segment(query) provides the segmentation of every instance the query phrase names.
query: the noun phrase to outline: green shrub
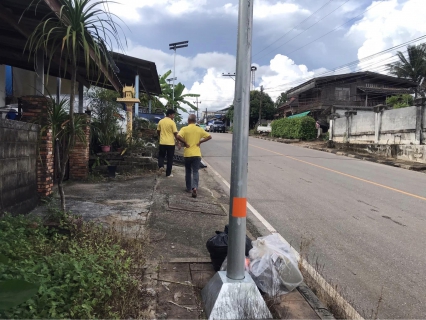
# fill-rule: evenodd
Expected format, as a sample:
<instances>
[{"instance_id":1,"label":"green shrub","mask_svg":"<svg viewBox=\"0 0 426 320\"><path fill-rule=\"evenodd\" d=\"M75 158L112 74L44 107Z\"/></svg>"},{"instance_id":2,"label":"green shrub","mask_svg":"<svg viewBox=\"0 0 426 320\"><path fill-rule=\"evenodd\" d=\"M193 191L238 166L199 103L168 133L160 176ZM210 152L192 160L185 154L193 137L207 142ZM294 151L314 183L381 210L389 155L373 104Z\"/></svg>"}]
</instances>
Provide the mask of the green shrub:
<instances>
[{"instance_id":1,"label":"green shrub","mask_svg":"<svg viewBox=\"0 0 426 320\"><path fill-rule=\"evenodd\" d=\"M7 264L0 263L0 281L15 279L24 280L40 286L36 295L13 309L5 311L0 311L0 318L134 318L138 317L137 307L127 305L123 300L132 300L129 295L135 296L138 304L142 305L143 298L141 296L138 281L131 275L132 253L123 246L127 240L121 240L110 230L70 217L66 225L60 227L71 232L63 234L45 228L41 221L21 216L6 216L0 219L0 254L6 256L9 260Z\"/></svg>"},{"instance_id":2,"label":"green shrub","mask_svg":"<svg viewBox=\"0 0 426 320\"><path fill-rule=\"evenodd\" d=\"M308 140L316 138L317 130L315 126L315 121L312 117L306 116L307 117L295 118L284 118L276 120L272 122L272 136L277 137L291 139L297 139Z\"/></svg>"}]
</instances>

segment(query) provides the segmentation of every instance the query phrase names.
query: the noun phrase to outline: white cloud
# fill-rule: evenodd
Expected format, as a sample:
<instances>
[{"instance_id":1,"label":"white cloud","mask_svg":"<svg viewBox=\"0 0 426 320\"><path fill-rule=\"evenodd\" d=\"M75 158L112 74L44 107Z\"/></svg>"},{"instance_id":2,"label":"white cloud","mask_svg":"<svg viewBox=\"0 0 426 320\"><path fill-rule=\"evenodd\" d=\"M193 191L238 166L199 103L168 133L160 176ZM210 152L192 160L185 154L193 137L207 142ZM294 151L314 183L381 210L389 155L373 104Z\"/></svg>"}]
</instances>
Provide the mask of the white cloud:
<instances>
[{"instance_id":1,"label":"white cloud","mask_svg":"<svg viewBox=\"0 0 426 320\"><path fill-rule=\"evenodd\" d=\"M278 54L270 61L270 65L258 68L259 75L261 79L260 85L262 85L266 88L265 91L274 99L281 93L297 85L303 81L311 78L320 73L327 71L325 68L314 70L308 70L307 66L302 64L298 65L291 59L286 56Z\"/></svg>"},{"instance_id":2,"label":"white cloud","mask_svg":"<svg viewBox=\"0 0 426 320\"><path fill-rule=\"evenodd\" d=\"M293 3L283 2L285 1L279 1L273 4L268 1L264 0L259 0L254 2L254 19L273 19L277 16L284 17L284 15L290 14L298 12L298 14L305 13L309 13L309 10L300 7L300 6Z\"/></svg>"},{"instance_id":3,"label":"white cloud","mask_svg":"<svg viewBox=\"0 0 426 320\"><path fill-rule=\"evenodd\" d=\"M358 50L358 59L362 59L371 55L400 44L419 37L426 34L426 25L423 20L426 15L426 6L424 0L410 0L406 1L398 0L390 0L379 4L377 1L373 1L368 10L362 19L352 26L346 36L349 38L353 37L362 39L363 43ZM391 57L396 53L392 52L377 57L360 63L358 67L364 70L385 72L384 64L397 60ZM405 47L401 47L398 51L405 51Z\"/></svg>"},{"instance_id":4,"label":"white cloud","mask_svg":"<svg viewBox=\"0 0 426 320\"><path fill-rule=\"evenodd\" d=\"M426 25L423 21L426 14L425 0L388 0L381 2L374 0L362 18L353 25L343 38L336 39L346 44L345 49L334 46L324 40L317 44L312 60L304 53L309 52L309 47L289 57L284 54L292 49L286 47L278 54L268 61L263 60L256 73L256 87L263 85L274 100L281 93L315 76L347 73L353 71L348 67L340 69L334 73L320 66L332 67L350 61L346 55L358 49L356 56L360 59L388 48L426 34ZM217 110L232 104L235 82L221 73L235 72L235 56L222 52L210 52L216 49L204 49L199 45L196 51L179 50L176 59L176 78L187 86L186 92L201 94L201 109ZM119 10L117 5L112 11L120 16L128 23L138 23L144 31L147 24L156 19L162 24L167 17L183 15L196 12L202 14L207 23L208 19L216 19L219 14L235 20L238 12L237 0L217 0L213 1L201 0L117 0L124 5ZM274 1L270 0L256 0L255 5L255 31L264 35L260 49L283 34L283 30L289 30L315 10L319 4L312 9L310 0L291 1L287 0ZM173 68L173 53L169 51L162 51L131 43L130 48L125 54L156 62L159 75ZM328 31L348 18L344 15L355 16L355 11L364 10L364 5L354 1L346 4L322 24L306 32L306 37L310 38L315 30L320 36L325 25ZM367 70L375 70L374 66L380 66L393 60L383 54L375 61L366 62L360 65ZM225 41L230 34L234 35L236 30L220 29L221 35L216 38ZM320 18L337 5L337 0L333 7L328 7L314 18ZM321 47L325 48L326 55L319 52ZM307 67L313 65L321 67L315 69ZM339 58L340 53L345 52L345 56ZM192 56L185 56L188 52L192 52ZM194 38L205 37L197 34ZM329 41L337 40L330 36ZM174 32L168 28L166 32ZM330 57L331 49L334 56ZM215 22L208 21L213 26ZM299 37L294 40L304 40ZM342 60L334 61L336 57ZM349 59L354 60L353 56Z\"/></svg>"},{"instance_id":5,"label":"white cloud","mask_svg":"<svg viewBox=\"0 0 426 320\"><path fill-rule=\"evenodd\" d=\"M173 16L177 16L203 10L208 0L154 0L156 1L148 0L116 0L109 4L110 11L115 14L128 23L142 23L146 24L151 23L155 17L146 15L143 15L143 9L152 8L157 8L166 13Z\"/></svg>"},{"instance_id":6,"label":"white cloud","mask_svg":"<svg viewBox=\"0 0 426 320\"><path fill-rule=\"evenodd\" d=\"M201 94L200 99L202 102L200 109L206 109L217 110L225 107L232 103L233 99L235 82L229 77L223 77L222 74L234 71L236 62L234 56L227 54L215 52L209 52L205 53L200 53L195 56L190 58L179 55L176 58L176 73L177 81L181 82L187 86L185 93L190 93ZM256 87L262 85L268 89L274 88L268 92L274 100L282 91L287 90L295 85L295 81L299 81L313 77L317 73L323 72L326 69L310 70L304 65L296 65L294 61L283 55L277 55L271 60L269 65L258 66L256 77ZM169 70L173 70L173 54L140 46L134 46L126 54L155 62L160 75Z\"/></svg>"}]
</instances>

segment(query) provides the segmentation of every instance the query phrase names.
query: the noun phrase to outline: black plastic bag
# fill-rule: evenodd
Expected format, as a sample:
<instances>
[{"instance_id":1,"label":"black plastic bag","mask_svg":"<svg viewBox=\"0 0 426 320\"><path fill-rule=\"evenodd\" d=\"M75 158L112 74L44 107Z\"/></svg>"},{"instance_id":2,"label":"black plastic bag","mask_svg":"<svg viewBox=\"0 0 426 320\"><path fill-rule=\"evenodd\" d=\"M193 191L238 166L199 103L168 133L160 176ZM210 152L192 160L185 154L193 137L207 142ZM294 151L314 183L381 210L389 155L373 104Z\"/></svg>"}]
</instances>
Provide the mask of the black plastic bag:
<instances>
[{"instance_id":1,"label":"black plastic bag","mask_svg":"<svg viewBox=\"0 0 426 320\"><path fill-rule=\"evenodd\" d=\"M249 251L253 248L252 245L252 241L247 235L246 237L246 241L245 252L245 256L249 256ZM228 234L229 226L230 225L226 225L224 231L224 233Z\"/></svg>"},{"instance_id":2,"label":"black plastic bag","mask_svg":"<svg viewBox=\"0 0 426 320\"><path fill-rule=\"evenodd\" d=\"M206 245L208 252L209 250L211 260L215 271L219 271L224 261L227 256L228 246L228 225L225 225L225 232L216 231L216 235L212 237L207 241ZM252 243L251 245L252 240L246 236L246 242L245 255L248 256L249 252L252 248Z\"/></svg>"}]
</instances>

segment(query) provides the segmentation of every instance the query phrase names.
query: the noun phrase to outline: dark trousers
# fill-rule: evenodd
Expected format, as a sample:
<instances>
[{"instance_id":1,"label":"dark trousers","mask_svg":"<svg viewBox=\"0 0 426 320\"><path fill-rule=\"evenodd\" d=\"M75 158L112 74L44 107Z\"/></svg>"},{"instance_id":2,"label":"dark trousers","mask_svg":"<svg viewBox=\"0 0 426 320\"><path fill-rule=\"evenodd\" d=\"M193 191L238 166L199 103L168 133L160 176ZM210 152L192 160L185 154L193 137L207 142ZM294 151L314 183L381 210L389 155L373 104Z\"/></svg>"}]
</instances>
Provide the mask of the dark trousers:
<instances>
[{"instance_id":1,"label":"dark trousers","mask_svg":"<svg viewBox=\"0 0 426 320\"><path fill-rule=\"evenodd\" d=\"M175 146L173 145L159 145L158 168L162 168L164 167L164 163L165 157L167 160L166 176L170 176L172 169L174 153L175 153Z\"/></svg>"},{"instance_id":2,"label":"dark trousers","mask_svg":"<svg viewBox=\"0 0 426 320\"><path fill-rule=\"evenodd\" d=\"M199 177L199 168L201 160L201 157L185 157L185 171L186 189L189 190L196 188L198 189Z\"/></svg>"}]
</instances>

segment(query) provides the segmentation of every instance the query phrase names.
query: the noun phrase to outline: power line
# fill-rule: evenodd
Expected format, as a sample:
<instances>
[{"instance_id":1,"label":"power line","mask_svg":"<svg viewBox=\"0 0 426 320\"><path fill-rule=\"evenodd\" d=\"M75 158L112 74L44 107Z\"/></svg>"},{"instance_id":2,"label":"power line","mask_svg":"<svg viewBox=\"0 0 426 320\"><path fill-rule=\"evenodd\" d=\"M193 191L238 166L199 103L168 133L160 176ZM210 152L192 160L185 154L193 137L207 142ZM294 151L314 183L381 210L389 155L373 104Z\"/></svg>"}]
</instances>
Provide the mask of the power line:
<instances>
[{"instance_id":1,"label":"power line","mask_svg":"<svg viewBox=\"0 0 426 320\"><path fill-rule=\"evenodd\" d=\"M341 27L352 21L356 19L362 15L366 12L383 3L384 0L379 0L377 4L364 11L360 14L351 19L336 27L330 31L316 39L289 53L286 55L288 56L293 53L313 43L336 31ZM260 59L264 57L275 50L280 48L287 43L287 42L282 45L264 55L259 58Z\"/></svg>"},{"instance_id":2,"label":"power line","mask_svg":"<svg viewBox=\"0 0 426 320\"><path fill-rule=\"evenodd\" d=\"M383 3L384 0L379 0L377 4L364 11L364 12L357 16L334 28L334 29L330 31L318 38L308 43L303 46L298 48L299 49L294 50L287 55L289 55L300 50L301 49L313 43L336 31L341 27L352 21L356 19L362 15L366 12L379 5Z\"/></svg>"},{"instance_id":3,"label":"power line","mask_svg":"<svg viewBox=\"0 0 426 320\"><path fill-rule=\"evenodd\" d=\"M280 91L279 87L291 85L297 83L302 83L312 79L316 77L330 75L334 74L337 71L344 68L353 66L358 64L375 58L379 56L407 45L413 42L417 42L425 39L426 35L422 36L414 39L386 49L366 57L361 59L355 60L349 63L340 66L331 70L318 74L313 77L308 78L303 80L297 80L281 84L274 87L264 89L268 91L273 91L273 89L278 89L274 91Z\"/></svg>"},{"instance_id":4,"label":"power line","mask_svg":"<svg viewBox=\"0 0 426 320\"><path fill-rule=\"evenodd\" d=\"M346 1L318 21L313 24L306 29L301 32L292 38L285 42L283 44L272 50L267 53L259 58L260 59L264 57L274 51L282 47L286 44L288 43L302 34L323 20L334 12L336 11L350 0L346 0Z\"/></svg>"},{"instance_id":5,"label":"power line","mask_svg":"<svg viewBox=\"0 0 426 320\"><path fill-rule=\"evenodd\" d=\"M318 9L310 15L304 20L295 26L290 30L287 32L282 36L263 49L253 55L253 57L254 57L265 50L270 47L277 42L283 38L288 34L306 21L311 17L321 10L323 8L333 1L334 0L329 0L328 2L323 5Z\"/></svg>"}]
</instances>

